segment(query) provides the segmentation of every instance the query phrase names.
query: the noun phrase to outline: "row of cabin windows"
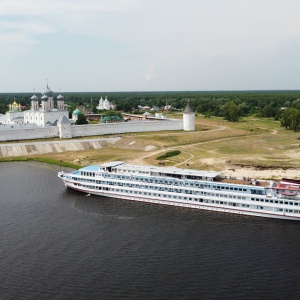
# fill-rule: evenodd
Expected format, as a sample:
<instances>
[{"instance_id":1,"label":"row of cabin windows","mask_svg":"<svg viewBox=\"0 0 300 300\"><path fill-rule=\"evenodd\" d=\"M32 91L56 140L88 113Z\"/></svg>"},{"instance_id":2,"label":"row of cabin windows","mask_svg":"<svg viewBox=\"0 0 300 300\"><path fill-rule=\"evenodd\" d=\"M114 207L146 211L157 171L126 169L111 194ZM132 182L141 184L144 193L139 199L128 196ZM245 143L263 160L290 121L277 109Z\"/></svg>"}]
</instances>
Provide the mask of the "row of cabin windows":
<instances>
[{"instance_id":1,"label":"row of cabin windows","mask_svg":"<svg viewBox=\"0 0 300 300\"><path fill-rule=\"evenodd\" d=\"M207 196L212 196L226 198L236 199L240 199L245 200L245 197L232 195L227 195L217 194L206 192L201 192L198 194L201 194ZM189 190L185 190L175 189L176 190L169 189L168 192L172 192L181 193L183 192L188 194L192 194L194 192ZM99 180L82 179L81 181L86 181L93 182L97 184L101 184ZM115 182L102 182L102 184L111 185L123 185L123 183L116 184ZM141 186L136 184L129 184L125 186L136 188L138 188ZM156 187L152 186L143 186L143 188L155 189L154 188ZM75 179L77 178L72 178Z\"/></svg>"},{"instance_id":2,"label":"row of cabin windows","mask_svg":"<svg viewBox=\"0 0 300 300\"><path fill-rule=\"evenodd\" d=\"M299 214L300 212L300 210L285 209L278 209L279 212L292 213L294 213Z\"/></svg>"},{"instance_id":3,"label":"row of cabin windows","mask_svg":"<svg viewBox=\"0 0 300 300\"><path fill-rule=\"evenodd\" d=\"M91 172L81 171L81 175L84 176L95 177L95 173L93 172Z\"/></svg>"},{"instance_id":4,"label":"row of cabin windows","mask_svg":"<svg viewBox=\"0 0 300 300\"><path fill-rule=\"evenodd\" d=\"M271 203L280 204L290 205L294 205L299 206L299 203L298 202L286 201L273 200L269 199L265 199L251 198L252 201Z\"/></svg>"},{"instance_id":5,"label":"row of cabin windows","mask_svg":"<svg viewBox=\"0 0 300 300\"><path fill-rule=\"evenodd\" d=\"M174 197L170 195L162 195L154 193L144 193L130 190L129 192L132 194L139 194L158 197L156 196L167 198L188 200L192 201L201 202L207 203L224 205L237 206L237 204L235 203L221 201L207 200L200 199L196 199L185 197L176 196ZM284 209L280 209L280 208L276 211L281 212L300 214L300 210ZM127 192L129 191L119 189L115 189L114 191L119 192ZM249 208L249 205L245 204L240 205L245 208ZM262 206L258 206L257 209L259 209L263 210L265 208ZM104 190L108 191L111 189L109 188L103 188ZM94 188L91 186L87 186L87 185L83 187L90 188ZM95 188L99 189L99 186Z\"/></svg>"},{"instance_id":6,"label":"row of cabin windows","mask_svg":"<svg viewBox=\"0 0 300 300\"><path fill-rule=\"evenodd\" d=\"M226 198L236 199L240 199L245 200L245 197L238 196L232 195L226 195L203 192L201 192L196 194L199 194L207 196L212 196ZM172 190L173 189L168 189L168 192L184 193L189 194L193 194L193 191L187 190L182 190L178 189ZM139 185L129 184L125 186L136 188L139 188L140 186ZM114 182L103 182L103 184L111 185L115 185ZM143 188L155 189L154 186L143 186ZM97 180L91 180L92 182L99 183L99 181ZM122 185L124 184L120 184L118 185Z\"/></svg>"},{"instance_id":7,"label":"row of cabin windows","mask_svg":"<svg viewBox=\"0 0 300 300\"><path fill-rule=\"evenodd\" d=\"M185 183L185 186L204 188L209 188L211 187L215 189L227 190L234 191L246 192L247 190L244 188L229 187L227 186L205 185L197 183L193 183L191 182L189 183ZM169 181L165 180L154 180L154 183L160 184L177 185L178 185L178 182ZM85 176L89 176L94 177L96 173L92 172L87 172L83 171L82 170L81 175ZM146 182L153 183L153 179L147 178L139 178L139 179L142 183L143 181ZM252 188L251 193L254 194L263 194L263 191L261 190L253 190ZM125 176L120 176L119 178L125 180L129 178ZM106 176L109 177L111 176Z\"/></svg>"},{"instance_id":8,"label":"row of cabin windows","mask_svg":"<svg viewBox=\"0 0 300 300\"><path fill-rule=\"evenodd\" d=\"M246 192L247 190L248 189L242 188L232 187L228 186L210 185L206 185L198 183L188 182L190 183L182 182L181 184L185 184L185 186L195 187L204 188L209 188L234 191ZM142 178L144 177L139 178L135 177L134 179L143 182L147 182L159 184L176 185L180 184L178 183L180 182L174 181L176 182L172 181L157 179L154 180L150 178ZM129 178L126 176L119 176L119 179L125 180ZM262 194L262 191L260 190L254 190L256 194Z\"/></svg>"}]
</instances>

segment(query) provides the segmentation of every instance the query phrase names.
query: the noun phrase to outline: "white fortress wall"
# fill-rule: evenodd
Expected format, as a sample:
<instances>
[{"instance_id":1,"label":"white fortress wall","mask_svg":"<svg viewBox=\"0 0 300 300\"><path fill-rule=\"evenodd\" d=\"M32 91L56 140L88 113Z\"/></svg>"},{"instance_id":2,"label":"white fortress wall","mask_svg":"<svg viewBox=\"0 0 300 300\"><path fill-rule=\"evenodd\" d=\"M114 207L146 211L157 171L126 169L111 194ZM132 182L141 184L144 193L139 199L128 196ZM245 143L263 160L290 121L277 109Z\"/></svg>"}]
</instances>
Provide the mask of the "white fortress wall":
<instances>
[{"instance_id":1,"label":"white fortress wall","mask_svg":"<svg viewBox=\"0 0 300 300\"><path fill-rule=\"evenodd\" d=\"M62 125L63 129L62 135L60 133L59 126L39 127L28 127L30 128L19 127L15 125L11 128L0 128L0 141L8 141L47 138L59 137L66 138L88 136L108 134L116 134L130 132L143 132L152 131L175 130L183 130L183 124L182 120L168 120L152 121L133 121L117 123L112 123L88 125L69 125L71 124Z\"/></svg>"},{"instance_id":2,"label":"white fortress wall","mask_svg":"<svg viewBox=\"0 0 300 300\"><path fill-rule=\"evenodd\" d=\"M163 121L133 121L117 123L96 124L92 125L81 125L77 126L73 125L71 127L72 133L72 137L89 136L95 135L110 134L114 134L130 132L158 131L167 130L183 130L183 125L182 120L165 120Z\"/></svg>"},{"instance_id":3,"label":"white fortress wall","mask_svg":"<svg viewBox=\"0 0 300 300\"><path fill-rule=\"evenodd\" d=\"M2 130L0 132L0 141L7 141L33 139L58 137L59 133L59 128L56 126L52 127L30 128L18 128L16 125L15 128L8 129Z\"/></svg>"}]
</instances>

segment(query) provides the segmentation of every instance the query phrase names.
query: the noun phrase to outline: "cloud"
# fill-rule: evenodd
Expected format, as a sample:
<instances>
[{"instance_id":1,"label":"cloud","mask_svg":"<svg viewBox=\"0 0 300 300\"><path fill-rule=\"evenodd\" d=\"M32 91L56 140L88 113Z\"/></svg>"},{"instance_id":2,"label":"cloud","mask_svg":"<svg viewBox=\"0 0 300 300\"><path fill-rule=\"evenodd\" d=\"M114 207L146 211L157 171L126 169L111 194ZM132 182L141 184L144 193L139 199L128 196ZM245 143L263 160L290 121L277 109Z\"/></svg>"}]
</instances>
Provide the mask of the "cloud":
<instances>
[{"instance_id":1,"label":"cloud","mask_svg":"<svg viewBox=\"0 0 300 300\"><path fill-rule=\"evenodd\" d=\"M20 31L24 33L36 35L42 34L53 33L55 32L54 28L49 26L46 24L42 22L31 21L27 22L23 21L2 21L4 22L0 22L0 30L13 31Z\"/></svg>"},{"instance_id":2,"label":"cloud","mask_svg":"<svg viewBox=\"0 0 300 300\"><path fill-rule=\"evenodd\" d=\"M294 74L292 80L298 85L299 74L289 72L289 69L300 70L300 63L297 57L300 47L295 41L300 40L300 23L296 22L300 8L300 0L254 0L250 1L230 0L186 0L90 0L1 0L0 17L0 58L4 57L1 68L12 71L16 74L28 73L28 82L34 75L38 78L46 68L48 74L41 77L61 76L70 90L78 90L78 83L82 89L99 89L99 75L102 88L108 90L177 89L221 89L247 88L248 83L255 79L262 87L267 79L276 86L279 80L269 70L277 66L277 71L286 70L285 74ZM0 81L15 88L4 71ZM289 88L291 80L286 77L281 79ZM26 80L20 75L20 82Z\"/></svg>"},{"instance_id":3,"label":"cloud","mask_svg":"<svg viewBox=\"0 0 300 300\"><path fill-rule=\"evenodd\" d=\"M32 0L1 0L1 6L0 15L4 16L11 15L28 16L39 15L45 15L49 16L55 14L85 13L92 13L115 12L127 11L138 8L144 6L143 1L131 0L84 0L86 1L78 0L38 0L40 1Z\"/></svg>"},{"instance_id":4,"label":"cloud","mask_svg":"<svg viewBox=\"0 0 300 300\"><path fill-rule=\"evenodd\" d=\"M153 63L151 64L149 64L146 69L145 79L144 79L146 82L151 81L154 77L154 70L155 64Z\"/></svg>"}]
</instances>

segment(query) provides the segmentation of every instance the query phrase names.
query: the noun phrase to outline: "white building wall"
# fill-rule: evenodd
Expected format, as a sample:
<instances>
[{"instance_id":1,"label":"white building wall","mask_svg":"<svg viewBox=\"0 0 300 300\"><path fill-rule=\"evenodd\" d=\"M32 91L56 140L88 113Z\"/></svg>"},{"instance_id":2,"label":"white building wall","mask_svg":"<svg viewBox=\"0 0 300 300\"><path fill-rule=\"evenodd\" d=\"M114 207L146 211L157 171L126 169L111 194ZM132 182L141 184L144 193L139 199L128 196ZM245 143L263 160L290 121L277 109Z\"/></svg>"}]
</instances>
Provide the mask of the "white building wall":
<instances>
[{"instance_id":1,"label":"white building wall","mask_svg":"<svg viewBox=\"0 0 300 300\"><path fill-rule=\"evenodd\" d=\"M193 113L185 114L184 112L183 117L183 130L188 131L195 131L195 114Z\"/></svg>"},{"instance_id":2,"label":"white building wall","mask_svg":"<svg viewBox=\"0 0 300 300\"><path fill-rule=\"evenodd\" d=\"M46 126L44 125L48 122L52 122L51 123L55 122L55 120L59 121L63 116L64 114L69 120L69 115L68 111L48 111L43 114L43 123L41 123L41 126Z\"/></svg>"},{"instance_id":3,"label":"white building wall","mask_svg":"<svg viewBox=\"0 0 300 300\"><path fill-rule=\"evenodd\" d=\"M76 137L94 135L110 134L114 134L130 132L158 131L169 130L183 130L183 125L182 120L168 120L166 121L134 121L115 123L111 123L88 125L81 125L77 126L73 125L71 128L72 132L72 137Z\"/></svg>"},{"instance_id":4,"label":"white building wall","mask_svg":"<svg viewBox=\"0 0 300 300\"><path fill-rule=\"evenodd\" d=\"M6 115L2 116L1 121L2 124L16 124L23 123L22 121L16 122L12 120L15 118L23 118L23 112L7 112Z\"/></svg>"},{"instance_id":5,"label":"white building wall","mask_svg":"<svg viewBox=\"0 0 300 300\"><path fill-rule=\"evenodd\" d=\"M58 121L64 114L68 119L69 115L68 111L42 111L31 111L29 110L24 112L24 123L27 124L35 124L42 127L48 122L49 122L53 123L56 119Z\"/></svg>"},{"instance_id":6,"label":"white building wall","mask_svg":"<svg viewBox=\"0 0 300 300\"><path fill-rule=\"evenodd\" d=\"M110 134L116 134L130 132L143 132L152 131L175 130L183 130L183 124L182 120L146 121L133 121L117 123L112 123L89 125L63 125L62 131L59 130L59 126L55 126L32 128L34 127L27 128L23 126L14 126L8 129L4 125L0 125L0 141L24 140L29 139L50 138L57 137L66 138L97 135Z\"/></svg>"},{"instance_id":7,"label":"white building wall","mask_svg":"<svg viewBox=\"0 0 300 300\"><path fill-rule=\"evenodd\" d=\"M30 139L49 138L58 137L59 135L59 128L56 126L51 127L31 128L25 128L23 127L19 128L19 126L14 126L13 128L9 129L5 129L0 131L0 141L4 141L23 140Z\"/></svg>"}]
</instances>

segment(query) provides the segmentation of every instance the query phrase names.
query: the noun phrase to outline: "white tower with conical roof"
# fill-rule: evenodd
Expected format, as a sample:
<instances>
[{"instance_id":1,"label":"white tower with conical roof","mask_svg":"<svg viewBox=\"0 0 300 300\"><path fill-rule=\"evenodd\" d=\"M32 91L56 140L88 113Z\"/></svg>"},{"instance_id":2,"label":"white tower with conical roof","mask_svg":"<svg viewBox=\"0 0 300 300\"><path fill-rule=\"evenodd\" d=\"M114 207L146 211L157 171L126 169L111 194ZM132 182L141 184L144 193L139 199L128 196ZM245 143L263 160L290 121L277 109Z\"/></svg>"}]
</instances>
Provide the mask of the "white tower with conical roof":
<instances>
[{"instance_id":1,"label":"white tower with conical roof","mask_svg":"<svg viewBox=\"0 0 300 300\"><path fill-rule=\"evenodd\" d=\"M187 105L183 113L183 130L188 131L195 131L195 113L192 108L190 104L190 101L188 101Z\"/></svg>"}]
</instances>

